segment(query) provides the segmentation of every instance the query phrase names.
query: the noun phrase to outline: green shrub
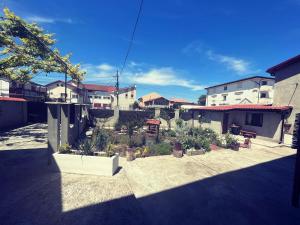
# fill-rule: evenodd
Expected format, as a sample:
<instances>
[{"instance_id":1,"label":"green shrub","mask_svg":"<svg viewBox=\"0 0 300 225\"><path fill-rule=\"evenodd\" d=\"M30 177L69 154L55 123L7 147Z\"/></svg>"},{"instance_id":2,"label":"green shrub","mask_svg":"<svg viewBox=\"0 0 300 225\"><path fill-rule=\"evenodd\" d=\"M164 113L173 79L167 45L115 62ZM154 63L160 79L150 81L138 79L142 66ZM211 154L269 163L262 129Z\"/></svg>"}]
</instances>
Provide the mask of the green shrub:
<instances>
[{"instance_id":1,"label":"green shrub","mask_svg":"<svg viewBox=\"0 0 300 225\"><path fill-rule=\"evenodd\" d=\"M118 135L117 140L118 144L122 144L129 145L130 144L130 140L128 135L122 134L124 135Z\"/></svg>"},{"instance_id":2,"label":"green shrub","mask_svg":"<svg viewBox=\"0 0 300 225\"><path fill-rule=\"evenodd\" d=\"M226 148L230 148L234 146L239 144L238 140L232 135L228 133L225 135L225 146Z\"/></svg>"},{"instance_id":3,"label":"green shrub","mask_svg":"<svg viewBox=\"0 0 300 225\"><path fill-rule=\"evenodd\" d=\"M182 148L185 150L192 148L195 146L195 138L191 136L186 136L188 135L184 136L181 139Z\"/></svg>"},{"instance_id":4,"label":"green shrub","mask_svg":"<svg viewBox=\"0 0 300 225\"><path fill-rule=\"evenodd\" d=\"M150 146L150 151L152 155L167 155L171 154L172 150L172 146L168 143L162 142L164 143L155 144Z\"/></svg>"},{"instance_id":5,"label":"green shrub","mask_svg":"<svg viewBox=\"0 0 300 225\"><path fill-rule=\"evenodd\" d=\"M77 145L79 150L81 150L82 154L85 155L92 155L93 153L93 147L94 147L92 142L91 139L85 138L83 138L79 140Z\"/></svg>"},{"instance_id":6,"label":"green shrub","mask_svg":"<svg viewBox=\"0 0 300 225\"><path fill-rule=\"evenodd\" d=\"M208 151L212 150L210 148L210 144L211 144L210 140L203 136L200 136L196 138L195 141L195 146L194 144L195 149L205 149L203 150Z\"/></svg>"},{"instance_id":7,"label":"green shrub","mask_svg":"<svg viewBox=\"0 0 300 225\"><path fill-rule=\"evenodd\" d=\"M93 147L97 150L104 151L106 149L109 142L109 136L107 131L103 129L97 128L94 129L92 136L92 143Z\"/></svg>"},{"instance_id":8,"label":"green shrub","mask_svg":"<svg viewBox=\"0 0 300 225\"><path fill-rule=\"evenodd\" d=\"M140 147L144 145L145 145L146 141L146 138L144 134L135 134L137 135L133 135L131 138L131 143L132 147Z\"/></svg>"},{"instance_id":9,"label":"green shrub","mask_svg":"<svg viewBox=\"0 0 300 225\"><path fill-rule=\"evenodd\" d=\"M64 144L60 146L59 149L59 153L63 154L67 154L71 152L71 150L70 152L71 148L68 144Z\"/></svg>"}]
</instances>

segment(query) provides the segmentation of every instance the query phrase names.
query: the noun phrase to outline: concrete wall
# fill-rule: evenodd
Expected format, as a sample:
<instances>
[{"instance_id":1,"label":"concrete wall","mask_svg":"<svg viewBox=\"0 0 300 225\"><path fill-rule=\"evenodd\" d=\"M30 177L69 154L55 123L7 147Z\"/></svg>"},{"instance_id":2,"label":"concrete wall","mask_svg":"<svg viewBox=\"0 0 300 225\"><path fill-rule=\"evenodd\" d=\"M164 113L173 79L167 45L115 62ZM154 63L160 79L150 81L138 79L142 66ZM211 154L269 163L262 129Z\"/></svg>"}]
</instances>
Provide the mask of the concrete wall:
<instances>
[{"instance_id":1,"label":"concrete wall","mask_svg":"<svg viewBox=\"0 0 300 225\"><path fill-rule=\"evenodd\" d=\"M259 137L269 138L274 140L275 141L279 141L280 139L281 125L281 115L280 113L272 112L263 112L263 126L261 127L256 126L246 125L246 111L232 111L234 112L229 112L229 120L228 124L229 126L233 123L240 125L243 129L256 132ZM248 112L251 113L251 111Z\"/></svg>"},{"instance_id":2,"label":"concrete wall","mask_svg":"<svg viewBox=\"0 0 300 225\"><path fill-rule=\"evenodd\" d=\"M205 128L209 128L213 130L217 133L220 134L222 133L222 129L223 113L221 112L212 112L206 111L208 112L202 112L201 115L200 119L201 127Z\"/></svg>"},{"instance_id":3,"label":"concrete wall","mask_svg":"<svg viewBox=\"0 0 300 225\"><path fill-rule=\"evenodd\" d=\"M252 104L250 103L259 104L271 104L273 101L273 91L274 79L269 79L255 78L250 80L246 80L238 82L211 88L207 89L207 93L206 106L210 106L213 104L218 105L222 105L227 104L225 105L240 104ZM262 93L262 92L267 93L267 98L258 98L259 92ZM259 85L255 82L260 82L262 81L267 81L267 85L262 85L259 90ZM226 96L226 101L223 100L223 96ZM223 90L225 86L227 86L227 90Z\"/></svg>"},{"instance_id":4,"label":"concrete wall","mask_svg":"<svg viewBox=\"0 0 300 225\"><path fill-rule=\"evenodd\" d=\"M27 123L27 102L6 101L0 101L0 130L8 129L9 128L21 126Z\"/></svg>"},{"instance_id":5,"label":"concrete wall","mask_svg":"<svg viewBox=\"0 0 300 225\"><path fill-rule=\"evenodd\" d=\"M275 90L274 99L274 105L289 105L293 107L293 109L289 117L288 116L287 122L293 125L295 119L295 115L296 113L300 113L300 97L299 99L300 93L300 62L299 62L286 67L275 73L275 80L276 82L274 86L274 92ZM292 127L290 131L294 130L293 129L293 126Z\"/></svg>"}]
</instances>

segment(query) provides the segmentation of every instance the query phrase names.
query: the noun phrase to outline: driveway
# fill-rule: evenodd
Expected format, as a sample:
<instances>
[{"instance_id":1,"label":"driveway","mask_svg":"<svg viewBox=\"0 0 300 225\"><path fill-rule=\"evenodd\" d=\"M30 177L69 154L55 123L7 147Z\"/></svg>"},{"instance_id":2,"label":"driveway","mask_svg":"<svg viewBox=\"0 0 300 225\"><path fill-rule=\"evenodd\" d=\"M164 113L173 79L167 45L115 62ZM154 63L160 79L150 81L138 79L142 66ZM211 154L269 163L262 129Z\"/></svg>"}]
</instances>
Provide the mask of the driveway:
<instances>
[{"instance_id":1,"label":"driveway","mask_svg":"<svg viewBox=\"0 0 300 225\"><path fill-rule=\"evenodd\" d=\"M39 224L94 225L149 224L186 224L190 225L207 224L250 225L254 224L271 225L295 225L300 224L300 211L291 207L290 203L295 151L289 148L257 143L252 145L252 149L236 152L229 150L214 151L203 155L190 157L186 156L180 159L171 156L151 157L128 162L124 158L120 160L122 168L119 173L112 177L52 173L47 165L47 150L42 147L46 143L35 141L46 135L43 131L38 132L39 126L26 128L31 132L38 135L30 141L24 136L22 141L22 132L12 132L5 137L13 137L5 140L5 145L1 144L0 159L0 176L1 184L0 217L1 225L12 224L24 224L28 225Z\"/></svg>"}]
</instances>

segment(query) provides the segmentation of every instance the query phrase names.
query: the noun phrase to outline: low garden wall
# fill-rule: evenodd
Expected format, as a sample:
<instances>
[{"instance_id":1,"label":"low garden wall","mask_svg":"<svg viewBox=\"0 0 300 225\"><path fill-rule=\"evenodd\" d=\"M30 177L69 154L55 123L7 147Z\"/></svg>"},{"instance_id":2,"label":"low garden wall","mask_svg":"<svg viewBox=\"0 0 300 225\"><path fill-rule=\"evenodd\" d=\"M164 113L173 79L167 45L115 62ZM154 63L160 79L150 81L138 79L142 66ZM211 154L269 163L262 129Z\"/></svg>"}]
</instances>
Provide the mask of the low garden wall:
<instances>
[{"instance_id":1,"label":"low garden wall","mask_svg":"<svg viewBox=\"0 0 300 225\"><path fill-rule=\"evenodd\" d=\"M92 156L80 155L64 154L54 153L53 158L54 162L51 164L56 166L52 168L54 168L60 172L70 173L83 174L96 175L113 176L116 172L119 166L119 155L117 154L111 157L106 157Z\"/></svg>"}]
</instances>

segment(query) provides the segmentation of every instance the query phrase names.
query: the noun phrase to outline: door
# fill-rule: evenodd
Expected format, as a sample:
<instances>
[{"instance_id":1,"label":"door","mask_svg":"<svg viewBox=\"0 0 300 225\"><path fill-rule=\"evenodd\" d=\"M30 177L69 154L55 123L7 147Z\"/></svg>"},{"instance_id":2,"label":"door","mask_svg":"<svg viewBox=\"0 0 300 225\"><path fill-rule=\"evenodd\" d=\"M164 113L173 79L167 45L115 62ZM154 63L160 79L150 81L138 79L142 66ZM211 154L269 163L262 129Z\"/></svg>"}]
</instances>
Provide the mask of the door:
<instances>
[{"instance_id":1,"label":"door","mask_svg":"<svg viewBox=\"0 0 300 225\"><path fill-rule=\"evenodd\" d=\"M229 113L224 113L223 117L222 130L222 134L229 132L228 131L228 125Z\"/></svg>"}]
</instances>

